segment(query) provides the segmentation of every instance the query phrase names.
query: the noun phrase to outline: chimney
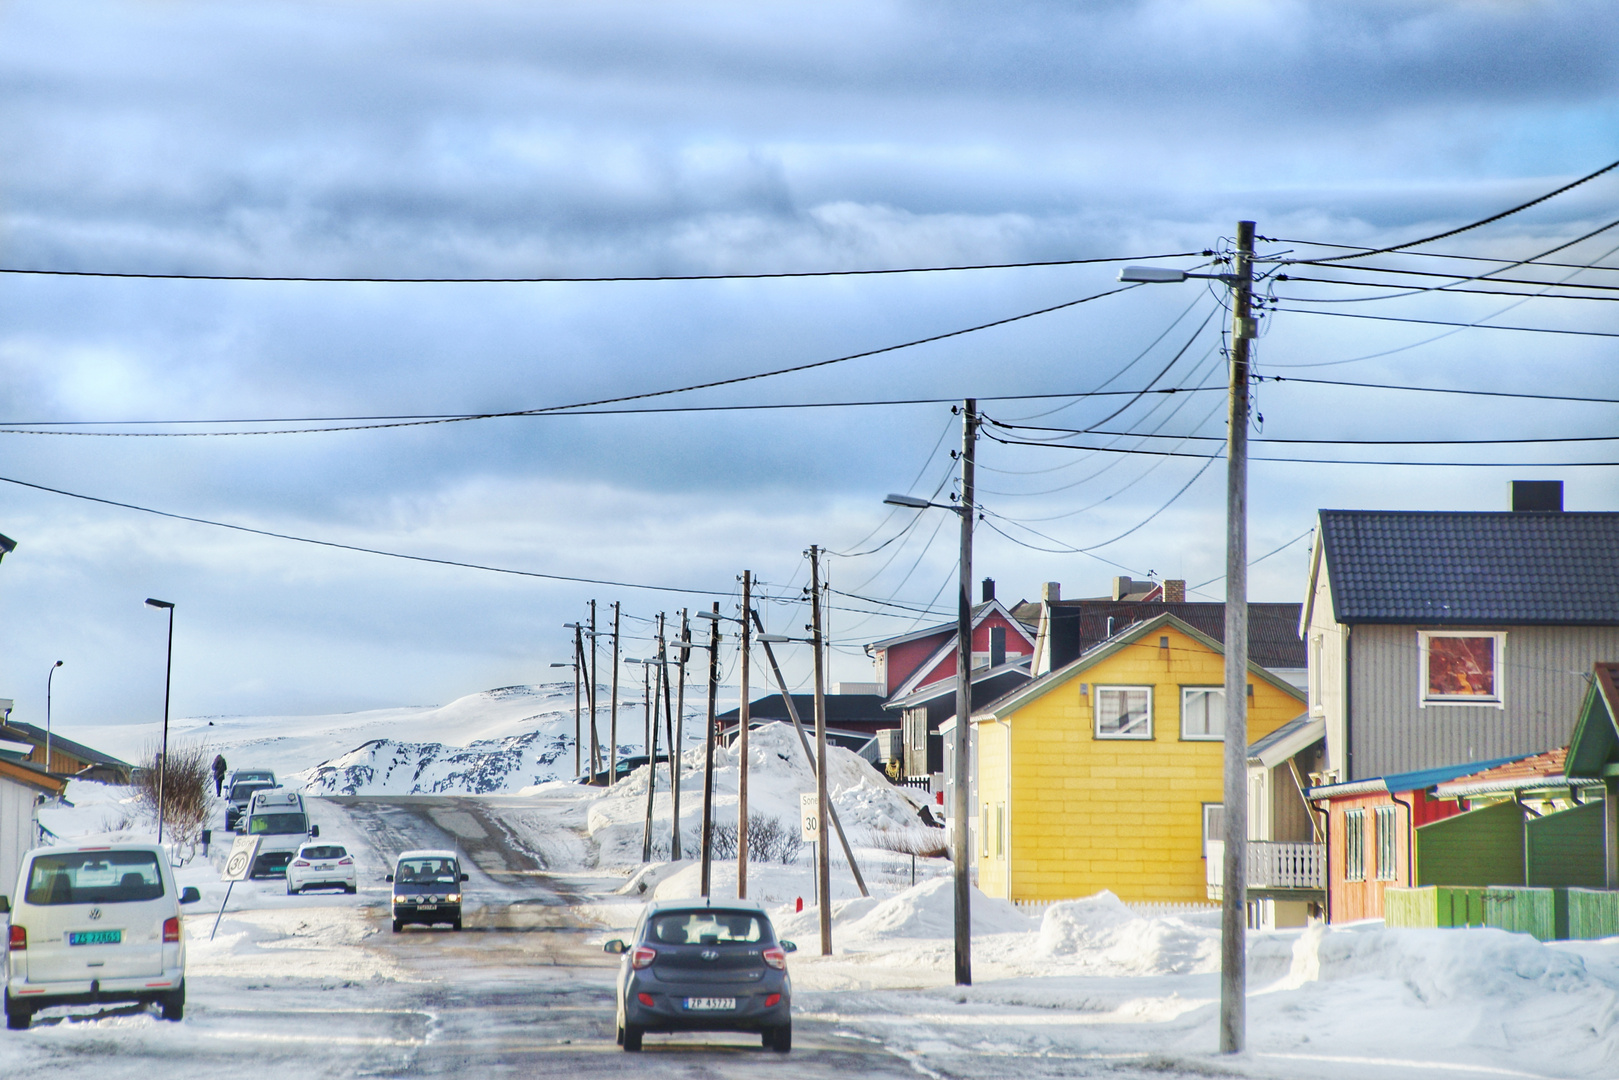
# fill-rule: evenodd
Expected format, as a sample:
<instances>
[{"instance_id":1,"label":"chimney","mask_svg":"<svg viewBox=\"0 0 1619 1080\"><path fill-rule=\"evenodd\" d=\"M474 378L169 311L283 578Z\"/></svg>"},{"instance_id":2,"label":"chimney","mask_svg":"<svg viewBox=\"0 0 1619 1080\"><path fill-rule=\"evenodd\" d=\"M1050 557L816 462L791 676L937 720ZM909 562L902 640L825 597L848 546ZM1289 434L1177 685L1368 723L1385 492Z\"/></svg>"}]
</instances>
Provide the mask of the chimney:
<instances>
[{"instance_id":1,"label":"chimney","mask_svg":"<svg viewBox=\"0 0 1619 1080\"><path fill-rule=\"evenodd\" d=\"M1130 577L1113 577L1112 582L1112 600L1119 601L1126 597L1132 590L1134 583Z\"/></svg>"},{"instance_id":2,"label":"chimney","mask_svg":"<svg viewBox=\"0 0 1619 1080\"><path fill-rule=\"evenodd\" d=\"M987 578L982 579L981 588L982 594L981 601L986 603L995 599L995 582L993 578Z\"/></svg>"},{"instance_id":3,"label":"chimney","mask_svg":"<svg viewBox=\"0 0 1619 1080\"><path fill-rule=\"evenodd\" d=\"M1042 602L1051 603L1059 602L1061 598L1061 592L1060 583L1056 582L1047 582L1042 585L1041 594Z\"/></svg>"},{"instance_id":4,"label":"chimney","mask_svg":"<svg viewBox=\"0 0 1619 1080\"><path fill-rule=\"evenodd\" d=\"M1166 579L1162 584L1162 602L1167 603L1184 603L1186 599L1186 584L1184 579Z\"/></svg>"},{"instance_id":5,"label":"chimney","mask_svg":"<svg viewBox=\"0 0 1619 1080\"><path fill-rule=\"evenodd\" d=\"M1513 480L1511 484L1511 508L1513 512L1542 512L1559 513L1563 511L1563 481L1533 481Z\"/></svg>"}]
</instances>

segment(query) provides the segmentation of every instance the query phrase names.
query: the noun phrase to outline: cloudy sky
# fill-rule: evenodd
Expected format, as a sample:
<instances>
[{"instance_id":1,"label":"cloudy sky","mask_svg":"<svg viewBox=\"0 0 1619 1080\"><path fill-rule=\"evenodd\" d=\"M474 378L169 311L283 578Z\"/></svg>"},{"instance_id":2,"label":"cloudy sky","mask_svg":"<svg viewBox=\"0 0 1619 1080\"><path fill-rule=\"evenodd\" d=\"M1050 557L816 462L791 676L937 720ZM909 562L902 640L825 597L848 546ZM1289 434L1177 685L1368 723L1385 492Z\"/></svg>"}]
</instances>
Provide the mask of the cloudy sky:
<instances>
[{"instance_id":1,"label":"cloudy sky","mask_svg":"<svg viewBox=\"0 0 1619 1080\"><path fill-rule=\"evenodd\" d=\"M1313 257L1427 237L1529 200L1619 158L1619 14L1604 3L859 3L168 3L12 2L0 8L0 267L15 270L344 278L632 277L858 270L1160 256L1227 248L1238 218L1254 218L1274 257ZM645 655L646 616L729 597L743 568L793 596L811 543L853 555L831 559L836 679L870 677L858 646L929 615L872 616L873 599L948 611L956 556L947 514L888 513L885 492L949 495L957 430L948 403L786 410L527 417L339 432L286 419L495 413L614 398L834 359L1029 313L1115 289L1116 263L869 276L573 283L325 283L0 275L0 478L193 517L412 555L699 592L595 586L409 562L214 528L0 483L0 530L18 542L0 568L0 691L38 723L53 660L57 723L152 722L162 716L164 620L143 598L175 601L175 714L275 714L434 703L493 686L555 678L587 600L624 602L626 654ZM1118 432L1076 444L1211 454L1224 432L1220 393L1081 398L1086 391L1222 385L1219 295L1193 283L1135 289L1007 325L806 371L642 402L640 408L977 397L995 421ZM1619 398L1611 338L1381 321L1393 318L1619 333L1605 302L1520 296L1545 286L1500 283L1490 295L1396 295L1421 278L1360 273L1358 286L1268 281L1281 302L1256 347L1262 375ZM1223 597L1223 464L1188 458L1021 446L981 442L981 503L1006 535L981 529L976 564L1012 600L1059 580L1067 596L1105 593L1113 574L1186 578L1207 599ZM1255 456L1509 463L1497 468L1254 463L1250 549L1257 556L1298 540L1252 569L1254 599L1298 600L1313 513L1319 507L1504 509L1509 478L1564 478L1570 509L1616 509L1616 487L1605 444L1440 447L1255 444ZM1262 383L1256 438L1528 438L1612 432L1613 406ZM1618 172L1504 220L1420 250L1525 259L1619 218ZM1500 278L1616 285L1615 229ZM1410 255L1356 265L1476 274L1492 266ZM797 632L803 610L772 605L771 628Z\"/></svg>"}]
</instances>

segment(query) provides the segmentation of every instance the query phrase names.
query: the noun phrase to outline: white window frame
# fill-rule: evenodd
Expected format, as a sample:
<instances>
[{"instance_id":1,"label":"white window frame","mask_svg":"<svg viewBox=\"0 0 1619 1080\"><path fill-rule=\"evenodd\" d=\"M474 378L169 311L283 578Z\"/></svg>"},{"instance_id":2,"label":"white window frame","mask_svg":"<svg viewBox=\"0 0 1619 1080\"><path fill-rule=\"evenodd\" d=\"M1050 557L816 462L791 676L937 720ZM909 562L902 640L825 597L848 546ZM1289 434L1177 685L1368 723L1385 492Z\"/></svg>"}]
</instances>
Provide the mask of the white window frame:
<instances>
[{"instance_id":1,"label":"white window frame","mask_svg":"<svg viewBox=\"0 0 1619 1080\"><path fill-rule=\"evenodd\" d=\"M1364 882L1366 878L1366 823L1367 813L1365 808L1356 808L1345 811L1345 838L1344 849L1345 865L1344 878L1346 882Z\"/></svg>"},{"instance_id":2,"label":"white window frame","mask_svg":"<svg viewBox=\"0 0 1619 1080\"><path fill-rule=\"evenodd\" d=\"M1419 673L1419 707L1438 706L1469 706L1504 709L1505 687L1505 666L1503 662L1507 633L1503 631L1471 630L1418 630ZM1494 695L1430 695L1428 691L1429 683L1429 642L1436 638L1493 638Z\"/></svg>"},{"instance_id":3,"label":"white window frame","mask_svg":"<svg viewBox=\"0 0 1619 1080\"><path fill-rule=\"evenodd\" d=\"M1154 738L1154 712L1153 687L1149 685L1136 685L1116 684L1116 685L1095 685L1091 696L1093 715L1093 733L1097 740L1150 741ZM1103 696L1110 692L1144 692L1146 696L1146 724L1144 733L1104 733L1100 727Z\"/></svg>"},{"instance_id":4,"label":"white window frame","mask_svg":"<svg viewBox=\"0 0 1619 1080\"><path fill-rule=\"evenodd\" d=\"M1209 844L1214 843L1219 843L1223 845L1224 839L1223 803L1202 803L1203 858L1209 858ZM1215 835L1211 830L1210 819L1216 814L1221 815L1219 835Z\"/></svg>"},{"instance_id":5,"label":"white window frame","mask_svg":"<svg viewBox=\"0 0 1619 1080\"><path fill-rule=\"evenodd\" d=\"M1181 740L1186 741L1202 741L1219 742L1223 741L1224 712L1224 687L1208 685L1181 686ZM1220 720L1221 731L1217 734L1195 733L1189 731L1188 724L1187 706L1189 697L1194 694L1218 694L1222 703Z\"/></svg>"},{"instance_id":6,"label":"white window frame","mask_svg":"<svg viewBox=\"0 0 1619 1080\"><path fill-rule=\"evenodd\" d=\"M1399 844L1397 807L1390 805L1375 807L1373 817L1376 842L1376 878L1381 881L1396 881L1399 877Z\"/></svg>"}]
</instances>

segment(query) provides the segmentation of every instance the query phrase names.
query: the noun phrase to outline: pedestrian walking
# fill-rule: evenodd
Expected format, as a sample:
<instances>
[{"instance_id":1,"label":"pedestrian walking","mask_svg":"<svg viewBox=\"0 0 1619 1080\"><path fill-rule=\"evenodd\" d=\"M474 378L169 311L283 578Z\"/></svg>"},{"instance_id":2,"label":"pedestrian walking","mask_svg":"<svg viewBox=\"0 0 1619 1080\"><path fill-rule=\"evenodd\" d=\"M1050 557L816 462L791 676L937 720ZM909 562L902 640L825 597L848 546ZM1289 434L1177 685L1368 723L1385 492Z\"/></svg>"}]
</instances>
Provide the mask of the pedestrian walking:
<instances>
[{"instance_id":1,"label":"pedestrian walking","mask_svg":"<svg viewBox=\"0 0 1619 1080\"><path fill-rule=\"evenodd\" d=\"M216 797L222 794L222 785L227 769L227 763L222 754L217 754L212 764L212 769L216 786Z\"/></svg>"}]
</instances>

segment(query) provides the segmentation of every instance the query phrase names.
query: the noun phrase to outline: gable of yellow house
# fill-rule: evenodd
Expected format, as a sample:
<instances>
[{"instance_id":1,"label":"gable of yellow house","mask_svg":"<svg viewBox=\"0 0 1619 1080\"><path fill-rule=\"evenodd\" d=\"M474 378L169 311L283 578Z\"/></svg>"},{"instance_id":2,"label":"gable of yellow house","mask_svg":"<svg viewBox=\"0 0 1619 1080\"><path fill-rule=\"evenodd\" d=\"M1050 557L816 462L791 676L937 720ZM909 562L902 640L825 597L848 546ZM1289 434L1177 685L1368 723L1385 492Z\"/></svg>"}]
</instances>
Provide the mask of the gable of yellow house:
<instances>
[{"instance_id":1,"label":"gable of yellow house","mask_svg":"<svg viewBox=\"0 0 1619 1080\"><path fill-rule=\"evenodd\" d=\"M1224 655L1220 643L1167 612L1128 629L1067 665L976 711L977 819L976 853L980 887L986 894L1016 900L1068 900L1108 889L1126 901L1206 903L1205 839L1220 837L1223 790ZM1305 710L1304 692L1251 662L1248 675L1248 739L1263 738Z\"/></svg>"}]
</instances>

